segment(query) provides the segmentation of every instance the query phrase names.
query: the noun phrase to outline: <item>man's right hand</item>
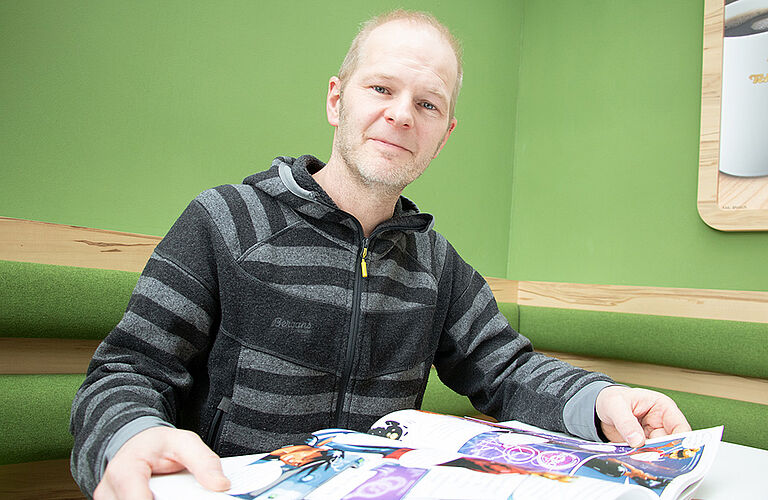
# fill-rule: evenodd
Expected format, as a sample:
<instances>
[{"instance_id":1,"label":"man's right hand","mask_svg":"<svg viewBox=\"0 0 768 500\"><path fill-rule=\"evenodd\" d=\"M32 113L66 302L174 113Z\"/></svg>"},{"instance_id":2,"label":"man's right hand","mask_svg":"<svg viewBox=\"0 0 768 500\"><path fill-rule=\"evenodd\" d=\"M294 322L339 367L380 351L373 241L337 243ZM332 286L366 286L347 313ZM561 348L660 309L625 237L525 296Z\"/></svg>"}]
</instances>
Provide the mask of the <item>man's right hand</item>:
<instances>
[{"instance_id":1,"label":"man's right hand","mask_svg":"<svg viewBox=\"0 0 768 500\"><path fill-rule=\"evenodd\" d=\"M215 491L224 491L230 487L230 482L223 474L219 457L193 432L167 427L153 427L140 432L125 442L108 464L103 476L94 493L94 500L128 499L133 500L152 500L153 496L149 487L149 480L152 474L161 473L171 473L188 469L202 486Z\"/></svg>"}]
</instances>

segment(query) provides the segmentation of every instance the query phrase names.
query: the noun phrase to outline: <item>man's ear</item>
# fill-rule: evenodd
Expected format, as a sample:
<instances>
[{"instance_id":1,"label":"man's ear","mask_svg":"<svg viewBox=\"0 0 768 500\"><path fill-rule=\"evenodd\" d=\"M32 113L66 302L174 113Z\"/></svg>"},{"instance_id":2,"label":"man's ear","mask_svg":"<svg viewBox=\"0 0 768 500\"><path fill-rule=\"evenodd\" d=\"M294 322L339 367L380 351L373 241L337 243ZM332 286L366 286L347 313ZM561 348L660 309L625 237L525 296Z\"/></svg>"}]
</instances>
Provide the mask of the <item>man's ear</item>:
<instances>
[{"instance_id":1,"label":"man's ear","mask_svg":"<svg viewBox=\"0 0 768 500\"><path fill-rule=\"evenodd\" d=\"M457 124L457 120L454 116L451 121L451 122L443 138L441 143L433 155L433 159L437 157L439 153L445 145L449 137L455 128Z\"/></svg>"},{"instance_id":2,"label":"man's ear","mask_svg":"<svg viewBox=\"0 0 768 500\"><path fill-rule=\"evenodd\" d=\"M339 120L339 108L340 102L341 82L337 76L330 77L327 96L326 105L327 118L330 125L338 128Z\"/></svg>"}]
</instances>

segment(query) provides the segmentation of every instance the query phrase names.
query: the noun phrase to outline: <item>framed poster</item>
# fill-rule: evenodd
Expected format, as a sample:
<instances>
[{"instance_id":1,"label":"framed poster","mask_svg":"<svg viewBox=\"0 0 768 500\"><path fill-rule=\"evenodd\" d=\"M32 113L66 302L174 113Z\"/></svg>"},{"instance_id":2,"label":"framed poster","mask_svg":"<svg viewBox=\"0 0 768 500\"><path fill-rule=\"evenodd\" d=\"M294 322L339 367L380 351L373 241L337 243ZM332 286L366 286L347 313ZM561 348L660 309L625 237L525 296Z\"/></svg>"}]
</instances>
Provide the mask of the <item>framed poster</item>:
<instances>
[{"instance_id":1,"label":"framed poster","mask_svg":"<svg viewBox=\"0 0 768 500\"><path fill-rule=\"evenodd\" d=\"M698 207L702 219L713 228L726 231L753 231L768 230L768 0L705 0L701 130L699 170Z\"/></svg>"}]
</instances>

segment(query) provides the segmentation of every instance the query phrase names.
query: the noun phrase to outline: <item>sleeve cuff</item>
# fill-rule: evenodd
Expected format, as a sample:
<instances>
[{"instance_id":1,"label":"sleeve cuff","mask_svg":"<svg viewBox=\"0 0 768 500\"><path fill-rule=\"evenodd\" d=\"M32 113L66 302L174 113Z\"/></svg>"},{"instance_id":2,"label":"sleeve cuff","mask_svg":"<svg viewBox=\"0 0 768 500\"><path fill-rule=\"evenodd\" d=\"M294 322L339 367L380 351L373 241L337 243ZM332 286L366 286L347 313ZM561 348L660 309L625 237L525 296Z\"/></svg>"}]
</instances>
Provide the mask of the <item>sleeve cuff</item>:
<instances>
[{"instance_id":1,"label":"sleeve cuff","mask_svg":"<svg viewBox=\"0 0 768 500\"><path fill-rule=\"evenodd\" d=\"M161 426L170 427L174 427L173 425L155 416L143 416L127 423L111 436L104 453L99 475L97 479L96 483L100 482L106 468L107 464L115 455L125 442L140 432L149 428Z\"/></svg>"},{"instance_id":2,"label":"sleeve cuff","mask_svg":"<svg viewBox=\"0 0 768 500\"><path fill-rule=\"evenodd\" d=\"M596 381L588 384L571 397L566 404L563 411L563 418L566 429L570 434L593 441L605 441L605 438L598 426L595 407L597 397L600 391L609 386L617 384L605 381Z\"/></svg>"}]
</instances>

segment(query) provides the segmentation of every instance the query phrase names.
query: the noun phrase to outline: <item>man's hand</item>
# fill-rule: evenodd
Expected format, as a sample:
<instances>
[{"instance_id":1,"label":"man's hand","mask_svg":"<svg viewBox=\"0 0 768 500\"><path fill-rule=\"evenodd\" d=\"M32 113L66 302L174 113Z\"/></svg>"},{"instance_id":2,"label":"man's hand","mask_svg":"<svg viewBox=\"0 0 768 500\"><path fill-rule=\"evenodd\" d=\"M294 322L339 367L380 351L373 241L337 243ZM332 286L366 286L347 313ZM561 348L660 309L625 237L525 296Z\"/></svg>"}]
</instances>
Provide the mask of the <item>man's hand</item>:
<instances>
[{"instance_id":1,"label":"man's hand","mask_svg":"<svg viewBox=\"0 0 768 500\"><path fill-rule=\"evenodd\" d=\"M94 500L128 499L133 500L152 500L153 496L149 487L149 479L153 473L170 473L188 469L202 486L215 491L222 491L230 488L230 481L223 475L220 459L212 450L205 445L198 435L192 432L168 427L153 427L140 432L125 442L108 464L103 476L94 493Z\"/></svg>"},{"instance_id":2,"label":"man's hand","mask_svg":"<svg viewBox=\"0 0 768 500\"><path fill-rule=\"evenodd\" d=\"M615 442L626 442L633 447L643 446L646 438L659 437L674 433L690 431L691 427L672 399L661 393L644 389L619 386L609 386L599 392L596 402L596 409L597 415L601 422L602 431L609 440Z\"/></svg>"}]
</instances>

